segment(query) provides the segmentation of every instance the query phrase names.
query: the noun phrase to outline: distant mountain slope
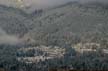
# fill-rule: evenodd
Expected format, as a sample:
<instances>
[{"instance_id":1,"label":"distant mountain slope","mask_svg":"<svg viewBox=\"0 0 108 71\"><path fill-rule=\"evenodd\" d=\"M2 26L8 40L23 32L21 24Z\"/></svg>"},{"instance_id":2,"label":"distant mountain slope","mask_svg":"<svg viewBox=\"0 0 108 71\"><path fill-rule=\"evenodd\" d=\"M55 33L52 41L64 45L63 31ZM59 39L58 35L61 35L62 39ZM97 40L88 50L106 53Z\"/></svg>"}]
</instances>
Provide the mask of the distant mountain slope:
<instances>
[{"instance_id":1,"label":"distant mountain slope","mask_svg":"<svg viewBox=\"0 0 108 71\"><path fill-rule=\"evenodd\" d=\"M5 7L7 6L0 5L0 28L1 28L7 33L13 35L24 35L22 34L27 33L30 28L30 24L31 26L33 24L31 20L29 19L28 18L28 14L27 14L21 10L10 7Z\"/></svg>"},{"instance_id":2,"label":"distant mountain slope","mask_svg":"<svg viewBox=\"0 0 108 71\"><path fill-rule=\"evenodd\" d=\"M11 35L15 35L22 36L22 34L27 42L31 41L36 44L54 45L62 45L66 43L76 43L83 40L90 40L96 37L104 37L103 35L107 34L108 32L107 27L108 29L108 9L107 9L104 7L97 5L82 5L78 3L75 2L71 3L70 1L70 3L63 5L62 5L58 7L43 11L40 10L41 14L39 14L39 16L34 17L35 13L31 14L27 14L21 10L9 7L1 6L0 7L0 28L8 34Z\"/></svg>"},{"instance_id":3,"label":"distant mountain slope","mask_svg":"<svg viewBox=\"0 0 108 71\"><path fill-rule=\"evenodd\" d=\"M33 30L29 33L27 34L30 36L35 39L37 43L40 43L41 41L42 44L55 43L67 42L71 43L75 42L72 40L80 40L75 38L76 37L81 39L81 37L86 36L89 34L90 34L89 37L90 35L89 39L90 38L97 34L95 33L102 34L104 32L108 33L107 29L108 25L108 11L107 9L102 7L103 6L94 5L96 6L92 5L90 6L78 4L79 3L68 3L68 4L60 6L57 9L57 7L53 9L47 11L43 13L41 17L36 18L36 20L34 17L34 20L37 26L35 26L34 30Z\"/></svg>"}]
</instances>

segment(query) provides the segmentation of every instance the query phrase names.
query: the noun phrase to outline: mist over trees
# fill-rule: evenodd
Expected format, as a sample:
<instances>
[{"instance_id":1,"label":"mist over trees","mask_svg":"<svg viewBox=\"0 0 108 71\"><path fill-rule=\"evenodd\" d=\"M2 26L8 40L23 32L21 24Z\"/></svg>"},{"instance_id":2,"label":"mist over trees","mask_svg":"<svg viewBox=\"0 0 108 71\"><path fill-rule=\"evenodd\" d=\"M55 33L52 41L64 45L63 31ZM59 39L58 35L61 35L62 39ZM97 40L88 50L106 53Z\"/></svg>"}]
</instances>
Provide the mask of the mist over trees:
<instances>
[{"instance_id":1,"label":"mist over trees","mask_svg":"<svg viewBox=\"0 0 108 71\"><path fill-rule=\"evenodd\" d=\"M97 5L95 6L90 7L86 5L82 5L78 3L74 2L70 2L63 5L58 6L51 9L45 10L35 10L32 14L28 14L21 10L17 8L8 7L1 5L0 8L0 68L2 68L6 70L7 71L48 71L49 68L53 68L70 67L74 69L83 70L108 70L108 33L107 26L108 20L108 9L105 8ZM39 62L35 62L29 61L29 57L32 60L36 56L40 56L46 58L45 56L49 55L47 54L49 53L44 54L45 52L46 51L36 50L36 47L41 47L39 46L43 45L47 47L53 51L57 51L59 49L52 50L55 46L60 47L61 50L65 48L65 53L63 57L50 59L45 59L44 61L40 60ZM25 44L20 46L19 42ZM91 48L91 51L87 51L90 50ZM20 60L17 59L20 58ZM105 50L107 51L102 51Z\"/></svg>"}]
</instances>

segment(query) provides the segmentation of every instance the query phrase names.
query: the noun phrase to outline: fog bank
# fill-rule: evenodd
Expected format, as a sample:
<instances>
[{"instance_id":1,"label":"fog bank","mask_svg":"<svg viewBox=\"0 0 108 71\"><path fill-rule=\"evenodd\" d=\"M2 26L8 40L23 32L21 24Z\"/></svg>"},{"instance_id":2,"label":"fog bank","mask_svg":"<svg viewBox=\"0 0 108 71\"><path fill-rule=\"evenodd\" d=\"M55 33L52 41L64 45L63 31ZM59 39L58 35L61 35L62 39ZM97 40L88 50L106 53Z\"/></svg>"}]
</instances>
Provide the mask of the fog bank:
<instances>
[{"instance_id":1,"label":"fog bank","mask_svg":"<svg viewBox=\"0 0 108 71\"><path fill-rule=\"evenodd\" d=\"M0 44L6 44L15 45L21 43L21 42L18 37L11 35L5 34L7 33L0 28Z\"/></svg>"}]
</instances>

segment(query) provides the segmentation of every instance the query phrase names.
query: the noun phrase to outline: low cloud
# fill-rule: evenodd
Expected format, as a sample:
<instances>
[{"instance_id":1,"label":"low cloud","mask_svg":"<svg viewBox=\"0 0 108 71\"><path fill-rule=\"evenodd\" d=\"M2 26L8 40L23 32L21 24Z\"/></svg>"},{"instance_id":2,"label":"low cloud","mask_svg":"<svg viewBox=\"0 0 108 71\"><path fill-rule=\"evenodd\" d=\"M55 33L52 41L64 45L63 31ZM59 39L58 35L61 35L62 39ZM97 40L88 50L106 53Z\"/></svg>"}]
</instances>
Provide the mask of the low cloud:
<instances>
[{"instance_id":1,"label":"low cloud","mask_svg":"<svg viewBox=\"0 0 108 71\"><path fill-rule=\"evenodd\" d=\"M18 37L11 35L6 34L6 32L1 29L0 30L0 44L6 44L15 45L20 43L20 41Z\"/></svg>"},{"instance_id":2,"label":"low cloud","mask_svg":"<svg viewBox=\"0 0 108 71\"><path fill-rule=\"evenodd\" d=\"M14 36L4 35L2 36L0 36L0 44L6 44L15 45L19 43L20 43L18 38Z\"/></svg>"}]
</instances>

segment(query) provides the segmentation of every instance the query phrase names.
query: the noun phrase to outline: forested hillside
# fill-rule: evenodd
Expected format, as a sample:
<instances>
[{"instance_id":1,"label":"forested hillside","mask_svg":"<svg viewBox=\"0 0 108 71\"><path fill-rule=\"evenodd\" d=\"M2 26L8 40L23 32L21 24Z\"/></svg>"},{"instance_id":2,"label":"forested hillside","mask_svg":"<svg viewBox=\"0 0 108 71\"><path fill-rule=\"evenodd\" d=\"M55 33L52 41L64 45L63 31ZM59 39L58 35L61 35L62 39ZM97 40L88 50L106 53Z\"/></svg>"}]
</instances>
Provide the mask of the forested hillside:
<instances>
[{"instance_id":1,"label":"forested hillside","mask_svg":"<svg viewBox=\"0 0 108 71\"><path fill-rule=\"evenodd\" d=\"M70 2L68 3L63 5L48 9L44 10L37 10L32 13L31 14L23 11L17 8L8 7L1 5L0 6L0 70L9 71L48 71L49 68L55 69L57 68L83 70L108 70L108 29L107 31L108 25L108 11L107 7L99 4L82 4L75 2Z\"/></svg>"},{"instance_id":2,"label":"forested hillside","mask_svg":"<svg viewBox=\"0 0 108 71\"><path fill-rule=\"evenodd\" d=\"M23 11L19 9L11 8L13 7L8 7L1 5L0 6L0 28L4 30L5 32L6 30L6 33L13 35L23 35L28 32L28 31L31 27L33 23L31 20L31 19L28 18L28 14L27 14Z\"/></svg>"},{"instance_id":3,"label":"forested hillside","mask_svg":"<svg viewBox=\"0 0 108 71\"><path fill-rule=\"evenodd\" d=\"M86 41L88 38L88 40L92 40L93 37L95 41L95 37L99 38L98 39L105 36L106 34L107 36L107 30L108 24L107 26L108 20L107 22L108 18L108 9L107 11L106 7L101 6L97 5L82 5L75 2L76 3L70 3L54 8L44 12L41 16L35 19L34 17L33 21L34 21L36 26L35 27L32 31L27 34L28 35L32 37L34 39L35 39L37 44L40 44L41 41L41 44L52 44L50 45L54 44L61 45L65 43L69 43L70 44L75 43L81 41ZM86 39L81 39L84 38Z\"/></svg>"}]
</instances>

